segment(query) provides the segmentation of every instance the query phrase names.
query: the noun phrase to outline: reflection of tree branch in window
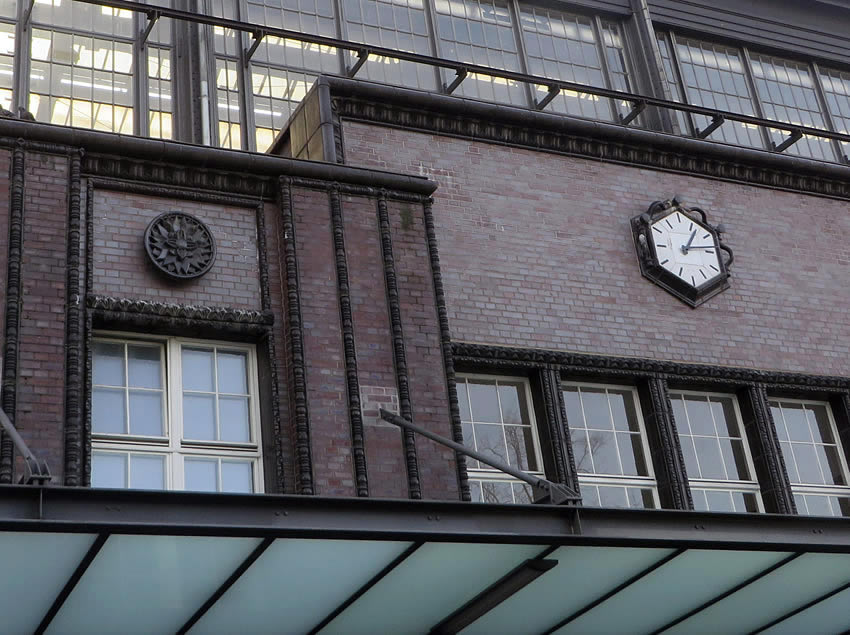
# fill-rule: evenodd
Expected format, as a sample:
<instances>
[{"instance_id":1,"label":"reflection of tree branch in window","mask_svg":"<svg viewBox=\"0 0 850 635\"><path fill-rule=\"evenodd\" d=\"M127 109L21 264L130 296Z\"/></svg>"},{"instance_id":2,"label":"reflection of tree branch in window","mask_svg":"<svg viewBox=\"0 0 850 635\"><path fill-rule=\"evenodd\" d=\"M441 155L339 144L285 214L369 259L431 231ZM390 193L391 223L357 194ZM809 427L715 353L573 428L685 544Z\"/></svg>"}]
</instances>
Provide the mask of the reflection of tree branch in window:
<instances>
[{"instance_id":1,"label":"reflection of tree branch in window","mask_svg":"<svg viewBox=\"0 0 850 635\"><path fill-rule=\"evenodd\" d=\"M509 458L509 464L520 469L536 469L536 466L530 467L525 445L525 437L520 428L514 427L506 427L505 432Z\"/></svg>"},{"instance_id":2,"label":"reflection of tree branch in window","mask_svg":"<svg viewBox=\"0 0 850 635\"><path fill-rule=\"evenodd\" d=\"M583 443L579 444L583 449L581 456L575 456L577 471L584 471L590 473L595 473L592 462L589 459L593 456L606 444L605 438L599 435L590 435L590 443ZM574 449L578 445L574 443ZM584 464L587 460L587 465Z\"/></svg>"}]
</instances>

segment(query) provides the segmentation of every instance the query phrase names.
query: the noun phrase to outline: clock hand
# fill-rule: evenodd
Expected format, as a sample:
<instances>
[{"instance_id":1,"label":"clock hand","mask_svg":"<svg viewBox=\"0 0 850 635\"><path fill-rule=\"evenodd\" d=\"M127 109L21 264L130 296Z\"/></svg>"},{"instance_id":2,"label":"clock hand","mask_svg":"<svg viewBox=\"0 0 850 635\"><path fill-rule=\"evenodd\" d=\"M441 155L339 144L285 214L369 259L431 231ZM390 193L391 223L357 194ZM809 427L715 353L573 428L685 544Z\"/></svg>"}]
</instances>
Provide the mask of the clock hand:
<instances>
[{"instance_id":1,"label":"clock hand","mask_svg":"<svg viewBox=\"0 0 850 635\"><path fill-rule=\"evenodd\" d=\"M707 245L703 246L690 246L689 249L713 249L716 247L713 245Z\"/></svg>"},{"instance_id":2,"label":"clock hand","mask_svg":"<svg viewBox=\"0 0 850 635\"><path fill-rule=\"evenodd\" d=\"M694 229L691 235L686 244L681 247L683 254L687 254L691 244L692 243L697 232L697 229Z\"/></svg>"}]
</instances>

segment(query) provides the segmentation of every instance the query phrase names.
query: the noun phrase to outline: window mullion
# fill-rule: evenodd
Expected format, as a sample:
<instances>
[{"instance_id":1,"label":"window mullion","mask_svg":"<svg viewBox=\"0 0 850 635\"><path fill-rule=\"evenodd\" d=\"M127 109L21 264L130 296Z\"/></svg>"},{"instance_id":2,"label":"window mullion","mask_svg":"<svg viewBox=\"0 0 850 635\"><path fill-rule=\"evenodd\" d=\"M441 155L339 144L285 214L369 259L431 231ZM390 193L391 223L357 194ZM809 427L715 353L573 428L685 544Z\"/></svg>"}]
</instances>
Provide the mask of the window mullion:
<instances>
[{"instance_id":1,"label":"window mullion","mask_svg":"<svg viewBox=\"0 0 850 635\"><path fill-rule=\"evenodd\" d=\"M516 42L519 61L520 72L527 75L529 74L528 58L524 40L521 19L520 9L518 0L510 0L508 4L511 12L515 40ZM536 101L534 97L534 86L527 82L523 82L524 91L530 108L535 109Z\"/></svg>"},{"instance_id":2,"label":"window mullion","mask_svg":"<svg viewBox=\"0 0 850 635\"><path fill-rule=\"evenodd\" d=\"M249 34L240 31L237 35L238 46L237 55L237 73L238 101L240 109L241 139L241 148L250 151L256 151L256 134L254 133L253 88L250 75L251 71L249 62L246 56L246 42ZM237 4L239 18L247 13L245 6L245 0L240 0Z\"/></svg>"},{"instance_id":3,"label":"window mullion","mask_svg":"<svg viewBox=\"0 0 850 635\"><path fill-rule=\"evenodd\" d=\"M610 89L614 88L610 73L607 56L606 46L604 40L604 30L601 19L598 15L595 15L592 20L597 52L600 62L605 88ZM620 121L621 113L619 105L614 98L609 99L613 121L617 122Z\"/></svg>"},{"instance_id":4,"label":"window mullion","mask_svg":"<svg viewBox=\"0 0 850 635\"><path fill-rule=\"evenodd\" d=\"M423 0L424 7L424 11L426 18L426 25L429 32L429 37L431 48L431 54L437 57L441 57L440 48L440 40L437 31L437 22L434 16L434 11L433 0ZM435 86L438 93L443 93L443 82L441 70L439 66L432 67L436 80Z\"/></svg>"},{"instance_id":5,"label":"window mullion","mask_svg":"<svg viewBox=\"0 0 850 635\"><path fill-rule=\"evenodd\" d=\"M678 48L678 44L674 32L667 32L669 39L669 52L671 60L671 65L674 71L674 76L672 80L677 83L681 91L683 102L687 104L693 103L688 93L687 83L683 79L683 74L679 57ZM697 127L691 112L684 112L683 114L690 128L690 132L691 136L696 136L697 132Z\"/></svg>"},{"instance_id":6,"label":"window mullion","mask_svg":"<svg viewBox=\"0 0 850 635\"><path fill-rule=\"evenodd\" d=\"M143 15L135 12L133 16L134 32L133 44L134 60L134 73L133 84L135 88L133 101L134 121L134 135L149 136L148 113L148 107L149 97L147 87L148 66L147 61L147 46L141 42L142 25Z\"/></svg>"},{"instance_id":7,"label":"window mullion","mask_svg":"<svg viewBox=\"0 0 850 635\"><path fill-rule=\"evenodd\" d=\"M819 104L824 117L825 126L831 132L837 131L824 89L822 84L820 67L817 62L812 61L810 65L812 73L814 90ZM834 139L830 143L839 162L848 163L848 158L844 153L840 142Z\"/></svg>"},{"instance_id":8,"label":"window mullion","mask_svg":"<svg viewBox=\"0 0 850 635\"><path fill-rule=\"evenodd\" d=\"M761 99L756 86L752 72L752 64L749 49L745 47L741 47L741 51L744 69L743 69L747 84L752 96L752 101L753 107L756 117L764 119L764 113L761 102ZM773 149L775 145L770 136L769 130L764 126L759 126L760 134L765 148L769 150Z\"/></svg>"}]
</instances>

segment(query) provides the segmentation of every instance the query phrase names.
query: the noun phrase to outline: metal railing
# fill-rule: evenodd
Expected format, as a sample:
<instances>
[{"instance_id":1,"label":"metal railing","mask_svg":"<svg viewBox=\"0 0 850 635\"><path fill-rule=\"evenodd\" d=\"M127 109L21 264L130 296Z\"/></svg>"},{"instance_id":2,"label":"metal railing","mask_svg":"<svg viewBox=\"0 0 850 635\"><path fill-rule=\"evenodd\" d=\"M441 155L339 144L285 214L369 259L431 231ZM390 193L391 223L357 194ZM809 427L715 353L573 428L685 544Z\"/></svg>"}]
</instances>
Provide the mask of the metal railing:
<instances>
[{"instance_id":1,"label":"metal railing","mask_svg":"<svg viewBox=\"0 0 850 635\"><path fill-rule=\"evenodd\" d=\"M773 151L782 153L805 135L850 144L850 135L813 127L793 124L727 111L714 109L638 94L462 62L426 55L268 26L163 7L154 6L131 0L74 0L80 2L141 13L148 17L148 25L139 35L143 43L158 18L168 18L224 28L250 34L253 38L252 45L244 50L247 64L264 38L270 36L349 51L357 54L357 61L344 72L349 77L354 77L370 56L377 56L436 67L456 72L454 80L443 87L443 94L451 94L469 75L482 75L548 88L548 94L534 106L541 111L562 91L582 93L629 103L632 107L631 112L620 116L620 124L629 125L649 106L708 117L711 121L706 127L695 134L696 138L705 138L729 121L784 131L789 135L780 144L774 144Z\"/></svg>"}]
</instances>

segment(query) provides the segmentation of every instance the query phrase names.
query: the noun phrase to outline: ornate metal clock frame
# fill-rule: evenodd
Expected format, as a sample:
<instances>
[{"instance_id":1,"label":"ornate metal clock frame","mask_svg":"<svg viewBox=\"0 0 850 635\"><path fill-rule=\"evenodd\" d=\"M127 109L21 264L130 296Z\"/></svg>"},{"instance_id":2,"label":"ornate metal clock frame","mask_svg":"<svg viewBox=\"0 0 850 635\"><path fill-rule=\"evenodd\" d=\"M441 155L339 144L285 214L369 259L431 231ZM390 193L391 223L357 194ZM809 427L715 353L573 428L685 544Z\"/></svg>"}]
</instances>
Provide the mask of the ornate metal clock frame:
<instances>
[{"instance_id":1,"label":"ornate metal clock frame","mask_svg":"<svg viewBox=\"0 0 850 635\"><path fill-rule=\"evenodd\" d=\"M147 254L156 268L170 278L178 280L185 280L200 277L209 271L215 261L216 249L214 238L208 227L201 221L193 216L182 212L172 211L158 216L151 221L144 234L144 243Z\"/></svg>"},{"instance_id":2,"label":"ornate metal clock frame","mask_svg":"<svg viewBox=\"0 0 850 635\"><path fill-rule=\"evenodd\" d=\"M722 242L722 234L726 231L722 224L715 226L708 222L706 213L698 207L687 208L675 197L670 200L653 202L645 213L631 219L632 232L642 275L690 306L695 308L729 287L730 267L734 259L733 251ZM659 254L659 248L652 234L653 225L658 221L677 212L684 215L695 226L701 227L710 237L703 238L713 244L717 251L717 274L702 284L691 284L663 266L665 254ZM728 255L727 260L720 256L720 249ZM682 245L681 249L687 254L687 245Z\"/></svg>"}]
</instances>

